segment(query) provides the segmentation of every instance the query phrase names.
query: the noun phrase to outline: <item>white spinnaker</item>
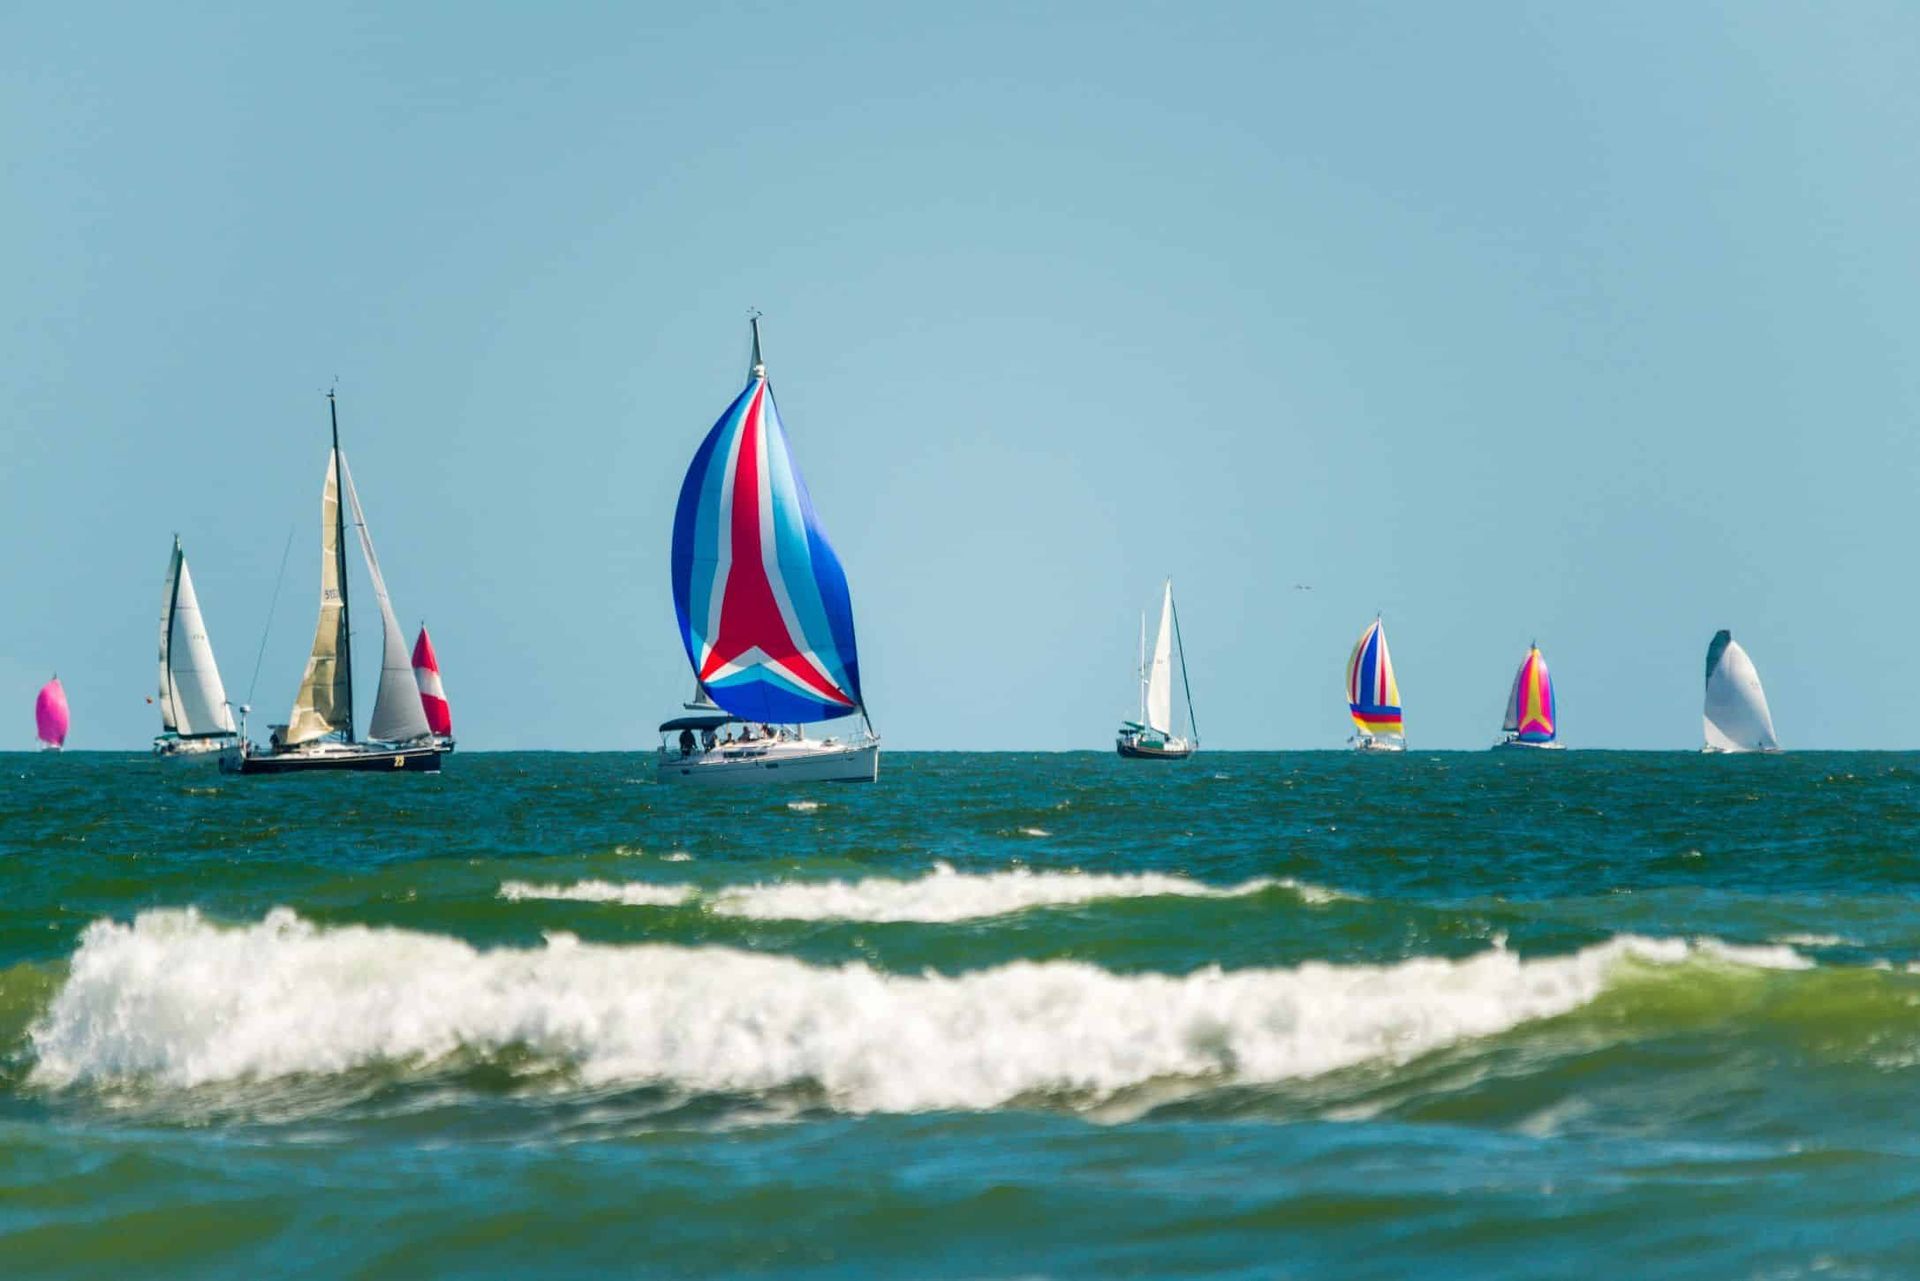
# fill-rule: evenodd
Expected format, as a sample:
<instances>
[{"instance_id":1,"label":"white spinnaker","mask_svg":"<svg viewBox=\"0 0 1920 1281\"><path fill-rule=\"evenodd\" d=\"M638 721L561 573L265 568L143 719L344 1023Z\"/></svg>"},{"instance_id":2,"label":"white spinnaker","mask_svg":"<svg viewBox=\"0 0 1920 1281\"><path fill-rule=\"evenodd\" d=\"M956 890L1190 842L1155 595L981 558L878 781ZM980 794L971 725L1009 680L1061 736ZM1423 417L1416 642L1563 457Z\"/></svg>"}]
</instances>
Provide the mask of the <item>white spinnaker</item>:
<instances>
[{"instance_id":1,"label":"white spinnaker","mask_svg":"<svg viewBox=\"0 0 1920 1281\"><path fill-rule=\"evenodd\" d=\"M170 666L171 711L174 728L181 737L235 732L235 727L187 564L182 553L179 557L167 654Z\"/></svg>"},{"instance_id":2,"label":"white spinnaker","mask_svg":"<svg viewBox=\"0 0 1920 1281\"><path fill-rule=\"evenodd\" d=\"M1171 670L1172 616L1171 580L1166 583L1158 632L1148 674L1146 704L1146 723L1152 729L1164 734L1172 734Z\"/></svg>"},{"instance_id":3,"label":"white spinnaker","mask_svg":"<svg viewBox=\"0 0 1920 1281\"><path fill-rule=\"evenodd\" d=\"M1723 751L1748 751L1777 749L1778 743L1765 695L1755 667L1741 645L1729 639L1719 660L1707 677L1704 710L1704 733L1707 747Z\"/></svg>"},{"instance_id":4,"label":"white spinnaker","mask_svg":"<svg viewBox=\"0 0 1920 1281\"><path fill-rule=\"evenodd\" d=\"M380 680L368 729L369 740L401 742L430 734L419 694L409 654L390 601L361 505L343 454L341 467L350 515L357 531L374 593L382 618L383 636Z\"/></svg>"},{"instance_id":5,"label":"white spinnaker","mask_svg":"<svg viewBox=\"0 0 1920 1281\"><path fill-rule=\"evenodd\" d=\"M1521 694L1521 683L1526 673L1527 661L1524 658L1515 675L1502 725L1503 732L1516 732L1518 728L1519 702Z\"/></svg>"},{"instance_id":6,"label":"white spinnaker","mask_svg":"<svg viewBox=\"0 0 1920 1281\"><path fill-rule=\"evenodd\" d=\"M168 569L163 587L158 643L158 700L163 720L163 729L167 734L176 732L176 720L173 703L169 653L171 638L175 582L182 560L182 553L176 537L170 557Z\"/></svg>"}]
</instances>

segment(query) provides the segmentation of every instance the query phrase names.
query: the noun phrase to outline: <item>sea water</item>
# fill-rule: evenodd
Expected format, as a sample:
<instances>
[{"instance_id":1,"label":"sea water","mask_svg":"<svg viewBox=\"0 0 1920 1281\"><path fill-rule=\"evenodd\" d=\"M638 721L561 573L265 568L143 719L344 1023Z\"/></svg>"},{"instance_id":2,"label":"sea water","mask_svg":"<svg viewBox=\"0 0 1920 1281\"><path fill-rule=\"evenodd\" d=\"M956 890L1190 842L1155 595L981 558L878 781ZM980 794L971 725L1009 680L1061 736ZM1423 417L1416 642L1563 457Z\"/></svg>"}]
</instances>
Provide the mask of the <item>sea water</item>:
<instances>
[{"instance_id":1,"label":"sea water","mask_svg":"<svg viewBox=\"0 0 1920 1281\"><path fill-rule=\"evenodd\" d=\"M888 754L878 785L718 792L655 786L644 755L459 754L434 776L221 777L209 764L88 753L0 758L0 1275L1211 1277L1920 1276L1920 756L1800 753L1766 758L1574 752L1376 755L1204 753L1180 764L1096 755Z\"/></svg>"}]
</instances>

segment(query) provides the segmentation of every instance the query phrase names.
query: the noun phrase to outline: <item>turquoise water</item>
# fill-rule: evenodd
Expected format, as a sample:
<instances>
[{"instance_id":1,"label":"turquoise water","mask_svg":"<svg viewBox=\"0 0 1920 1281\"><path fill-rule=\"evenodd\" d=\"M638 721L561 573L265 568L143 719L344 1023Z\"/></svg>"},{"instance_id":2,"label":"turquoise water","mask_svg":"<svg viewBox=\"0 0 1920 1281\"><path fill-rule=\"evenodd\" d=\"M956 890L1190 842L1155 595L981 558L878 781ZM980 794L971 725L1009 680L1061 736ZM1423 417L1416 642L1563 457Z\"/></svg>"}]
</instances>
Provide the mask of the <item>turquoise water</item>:
<instances>
[{"instance_id":1,"label":"turquoise water","mask_svg":"<svg viewBox=\"0 0 1920 1281\"><path fill-rule=\"evenodd\" d=\"M209 765L110 755L0 756L0 1273L37 1275L1208 1277L1920 1276L1919 756L1803 753L1765 759L1577 752L1564 754L1206 754L1176 766L1099 755L889 754L878 786L710 794L655 787L643 755L460 754L442 775L224 780Z\"/></svg>"}]
</instances>

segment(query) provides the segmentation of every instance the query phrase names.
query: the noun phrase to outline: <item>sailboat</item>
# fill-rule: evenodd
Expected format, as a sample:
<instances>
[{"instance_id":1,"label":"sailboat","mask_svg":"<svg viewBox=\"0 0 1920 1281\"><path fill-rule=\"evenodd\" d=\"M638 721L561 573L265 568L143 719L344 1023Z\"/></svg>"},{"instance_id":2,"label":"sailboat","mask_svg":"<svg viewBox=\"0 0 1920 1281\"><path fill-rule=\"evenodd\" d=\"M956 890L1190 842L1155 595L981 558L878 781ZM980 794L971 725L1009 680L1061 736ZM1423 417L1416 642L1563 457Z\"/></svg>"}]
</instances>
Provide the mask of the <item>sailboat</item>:
<instances>
[{"instance_id":1,"label":"sailboat","mask_svg":"<svg viewBox=\"0 0 1920 1281\"><path fill-rule=\"evenodd\" d=\"M1180 645L1180 671L1190 737L1174 734L1172 707L1172 651L1179 638L1170 578L1165 581L1161 614L1151 659L1147 656L1145 615L1141 619L1139 678L1140 703L1138 719L1124 722L1117 735L1116 750L1122 758L1149 759L1185 759L1199 747L1184 659L1184 645Z\"/></svg>"},{"instance_id":2,"label":"sailboat","mask_svg":"<svg viewBox=\"0 0 1920 1281\"><path fill-rule=\"evenodd\" d=\"M853 618L845 573L822 528L792 456L766 374L756 313L751 317L752 353L748 382L704 438L686 473L675 514L671 554L673 593L683 645L696 679L696 701L714 706L663 722L656 774L661 781L679 783L875 781L880 747L861 694ZM824 737L809 736L808 726L859 717L855 728Z\"/></svg>"},{"instance_id":3,"label":"sailboat","mask_svg":"<svg viewBox=\"0 0 1920 1281\"><path fill-rule=\"evenodd\" d=\"M69 709L63 687L56 674L41 688L36 698L35 711L37 736L44 750L57 752L63 749L70 725Z\"/></svg>"},{"instance_id":4,"label":"sailboat","mask_svg":"<svg viewBox=\"0 0 1920 1281\"><path fill-rule=\"evenodd\" d=\"M1354 647L1347 666L1347 690L1350 713L1357 730L1349 741L1356 750L1397 752L1405 750L1402 708L1382 619L1378 616L1363 632Z\"/></svg>"},{"instance_id":5,"label":"sailboat","mask_svg":"<svg viewBox=\"0 0 1920 1281\"><path fill-rule=\"evenodd\" d=\"M1707 651L1703 716L1706 753L1780 752L1766 697L1754 665L1742 647L1723 629L1715 634Z\"/></svg>"},{"instance_id":6,"label":"sailboat","mask_svg":"<svg viewBox=\"0 0 1920 1281\"><path fill-rule=\"evenodd\" d=\"M221 769L246 775L330 770L439 771L443 751L433 740L361 506L340 444L334 395L328 392L332 441L322 496L320 609L313 646L288 724L271 726L270 743L263 750L248 742L243 721L238 742L221 756ZM351 630L346 551L346 517L350 509L383 627L381 672L366 740L355 739Z\"/></svg>"},{"instance_id":7,"label":"sailboat","mask_svg":"<svg viewBox=\"0 0 1920 1281\"><path fill-rule=\"evenodd\" d=\"M154 755L166 758L203 756L224 750L237 734L182 546L176 534L165 581L159 635L159 677L158 698L163 728L152 744Z\"/></svg>"},{"instance_id":8,"label":"sailboat","mask_svg":"<svg viewBox=\"0 0 1920 1281\"><path fill-rule=\"evenodd\" d=\"M422 622L412 653L412 666L425 718L436 743L449 753L456 747L451 728L450 707L444 691L438 660L426 627Z\"/></svg>"},{"instance_id":9,"label":"sailboat","mask_svg":"<svg viewBox=\"0 0 1920 1281\"><path fill-rule=\"evenodd\" d=\"M1557 740L1557 706L1549 669L1537 646L1533 644L1517 670L1503 721L1503 739L1494 747L1518 749L1562 749L1564 745Z\"/></svg>"}]
</instances>

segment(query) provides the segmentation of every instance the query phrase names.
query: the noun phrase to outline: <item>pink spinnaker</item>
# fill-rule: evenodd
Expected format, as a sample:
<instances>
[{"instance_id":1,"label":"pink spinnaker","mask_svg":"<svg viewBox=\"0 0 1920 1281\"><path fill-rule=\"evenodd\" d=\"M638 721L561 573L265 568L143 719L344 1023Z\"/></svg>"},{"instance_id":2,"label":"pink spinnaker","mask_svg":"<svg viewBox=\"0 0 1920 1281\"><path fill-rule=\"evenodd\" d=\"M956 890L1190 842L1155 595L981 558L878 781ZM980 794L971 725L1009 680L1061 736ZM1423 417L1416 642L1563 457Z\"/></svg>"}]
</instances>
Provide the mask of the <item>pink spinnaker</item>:
<instances>
[{"instance_id":1,"label":"pink spinnaker","mask_svg":"<svg viewBox=\"0 0 1920 1281\"><path fill-rule=\"evenodd\" d=\"M35 708L37 732L41 742L50 747L62 747L68 734L70 720L68 703L62 686L56 675L38 693Z\"/></svg>"}]
</instances>

